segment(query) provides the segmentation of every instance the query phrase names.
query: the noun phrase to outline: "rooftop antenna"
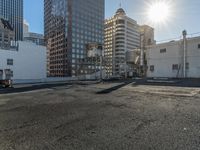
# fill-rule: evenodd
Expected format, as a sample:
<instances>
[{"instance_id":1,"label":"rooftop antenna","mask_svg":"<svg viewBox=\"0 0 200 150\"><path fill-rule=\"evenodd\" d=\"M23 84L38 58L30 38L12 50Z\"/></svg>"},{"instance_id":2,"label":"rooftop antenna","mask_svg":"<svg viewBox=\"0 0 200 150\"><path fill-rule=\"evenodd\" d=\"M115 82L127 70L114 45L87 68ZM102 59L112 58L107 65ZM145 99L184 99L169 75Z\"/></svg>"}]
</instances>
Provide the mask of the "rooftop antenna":
<instances>
[{"instance_id":1,"label":"rooftop antenna","mask_svg":"<svg viewBox=\"0 0 200 150\"><path fill-rule=\"evenodd\" d=\"M122 8L122 3L120 1L119 7Z\"/></svg>"}]
</instances>

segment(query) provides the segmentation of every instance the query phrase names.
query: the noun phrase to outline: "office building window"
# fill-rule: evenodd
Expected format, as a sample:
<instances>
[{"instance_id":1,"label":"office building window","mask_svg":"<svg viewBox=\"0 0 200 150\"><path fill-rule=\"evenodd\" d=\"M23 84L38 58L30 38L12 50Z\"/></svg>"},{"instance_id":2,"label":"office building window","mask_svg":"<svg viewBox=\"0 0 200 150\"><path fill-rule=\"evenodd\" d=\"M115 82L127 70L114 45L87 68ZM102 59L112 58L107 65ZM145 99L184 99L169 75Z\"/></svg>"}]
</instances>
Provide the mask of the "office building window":
<instances>
[{"instance_id":1,"label":"office building window","mask_svg":"<svg viewBox=\"0 0 200 150\"><path fill-rule=\"evenodd\" d=\"M178 70L179 66L178 68L178 64L173 64L172 66L172 70Z\"/></svg>"},{"instance_id":2,"label":"office building window","mask_svg":"<svg viewBox=\"0 0 200 150\"><path fill-rule=\"evenodd\" d=\"M198 44L198 49L200 49L200 44Z\"/></svg>"},{"instance_id":3,"label":"office building window","mask_svg":"<svg viewBox=\"0 0 200 150\"><path fill-rule=\"evenodd\" d=\"M4 79L3 78L3 70L0 70L0 80Z\"/></svg>"},{"instance_id":4,"label":"office building window","mask_svg":"<svg viewBox=\"0 0 200 150\"><path fill-rule=\"evenodd\" d=\"M160 49L160 53L166 53L166 48L162 49Z\"/></svg>"},{"instance_id":5,"label":"office building window","mask_svg":"<svg viewBox=\"0 0 200 150\"><path fill-rule=\"evenodd\" d=\"M189 70L189 63L186 63L186 69Z\"/></svg>"},{"instance_id":6,"label":"office building window","mask_svg":"<svg viewBox=\"0 0 200 150\"><path fill-rule=\"evenodd\" d=\"M150 71L153 72L154 72L154 68L155 70L154 65L151 65L150 67Z\"/></svg>"},{"instance_id":7,"label":"office building window","mask_svg":"<svg viewBox=\"0 0 200 150\"><path fill-rule=\"evenodd\" d=\"M11 65L12 67L13 63L13 59L7 59L7 65Z\"/></svg>"}]
</instances>

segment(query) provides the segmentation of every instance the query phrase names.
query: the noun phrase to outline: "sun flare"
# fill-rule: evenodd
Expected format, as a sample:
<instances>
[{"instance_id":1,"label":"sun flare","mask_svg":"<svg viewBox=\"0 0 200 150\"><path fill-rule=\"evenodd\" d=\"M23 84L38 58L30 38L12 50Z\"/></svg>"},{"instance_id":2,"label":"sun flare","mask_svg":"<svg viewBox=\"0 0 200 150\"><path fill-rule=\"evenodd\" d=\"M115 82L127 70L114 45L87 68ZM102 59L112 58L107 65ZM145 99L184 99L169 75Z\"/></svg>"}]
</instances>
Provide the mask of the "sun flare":
<instances>
[{"instance_id":1,"label":"sun flare","mask_svg":"<svg viewBox=\"0 0 200 150\"><path fill-rule=\"evenodd\" d=\"M157 1L154 3L150 4L148 10L147 14L150 21L153 23L157 24L164 23L169 19L171 12L170 4L164 1Z\"/></svg>"}]
</instances>

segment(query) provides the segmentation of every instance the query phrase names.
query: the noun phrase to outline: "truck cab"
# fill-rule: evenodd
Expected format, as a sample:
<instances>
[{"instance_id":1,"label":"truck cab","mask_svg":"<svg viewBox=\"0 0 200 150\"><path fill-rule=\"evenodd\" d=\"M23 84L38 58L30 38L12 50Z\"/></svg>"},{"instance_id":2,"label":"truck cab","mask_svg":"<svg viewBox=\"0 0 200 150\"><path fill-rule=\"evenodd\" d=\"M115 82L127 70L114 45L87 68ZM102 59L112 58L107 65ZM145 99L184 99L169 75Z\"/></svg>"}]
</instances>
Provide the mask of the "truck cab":
<instances>
[{"instance_id":1,"label":"truck cab","mask_svg":"<svg viewBox=\"0 0 200 150\"><path fill-rule=\"evenodd\" d=\"M11 80L13 72L9 69L3 69L5 70L1 69L0 70L0 87L6 88L11 87L12 87L12 78Z\"/></svg>"}]
</instances>

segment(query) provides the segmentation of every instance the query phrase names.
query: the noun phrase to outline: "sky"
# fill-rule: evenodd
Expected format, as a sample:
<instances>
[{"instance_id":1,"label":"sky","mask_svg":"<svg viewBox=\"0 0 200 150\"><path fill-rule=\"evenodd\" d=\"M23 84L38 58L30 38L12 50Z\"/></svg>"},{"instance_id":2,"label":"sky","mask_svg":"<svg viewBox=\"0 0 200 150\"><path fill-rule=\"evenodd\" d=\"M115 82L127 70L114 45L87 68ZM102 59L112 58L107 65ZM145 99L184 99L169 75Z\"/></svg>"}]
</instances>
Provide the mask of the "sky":
<instances>
[{"instance_id":1,"label":"sky","mask_svg":"<svg viewBox=\"0 0 200 150\"><path fill-rule=\"evenodd\" d=\"M199 33L200 31L200 10L199 8L200 4L200 0L161 0L164 1L168 1L170 5L170 10L171 14L166 22L161 24L153 24L148 20L147 13L150 4L153 3L159 0L105 0L106 2L105 13L105 18L108 18L113 16L120 5L120 3L126 12L128 16L135 20L140 24L147 24L153 26L155 30L155 39L158 41L162 41L175 38L180 37L183 30L186 29L189 35L190 34L195 33ZM24 19L29 23L31 32L42 33L43 33L43 9L44 3L43 5L43 0L24 0Z\"/></svg>"}]
</instances>

